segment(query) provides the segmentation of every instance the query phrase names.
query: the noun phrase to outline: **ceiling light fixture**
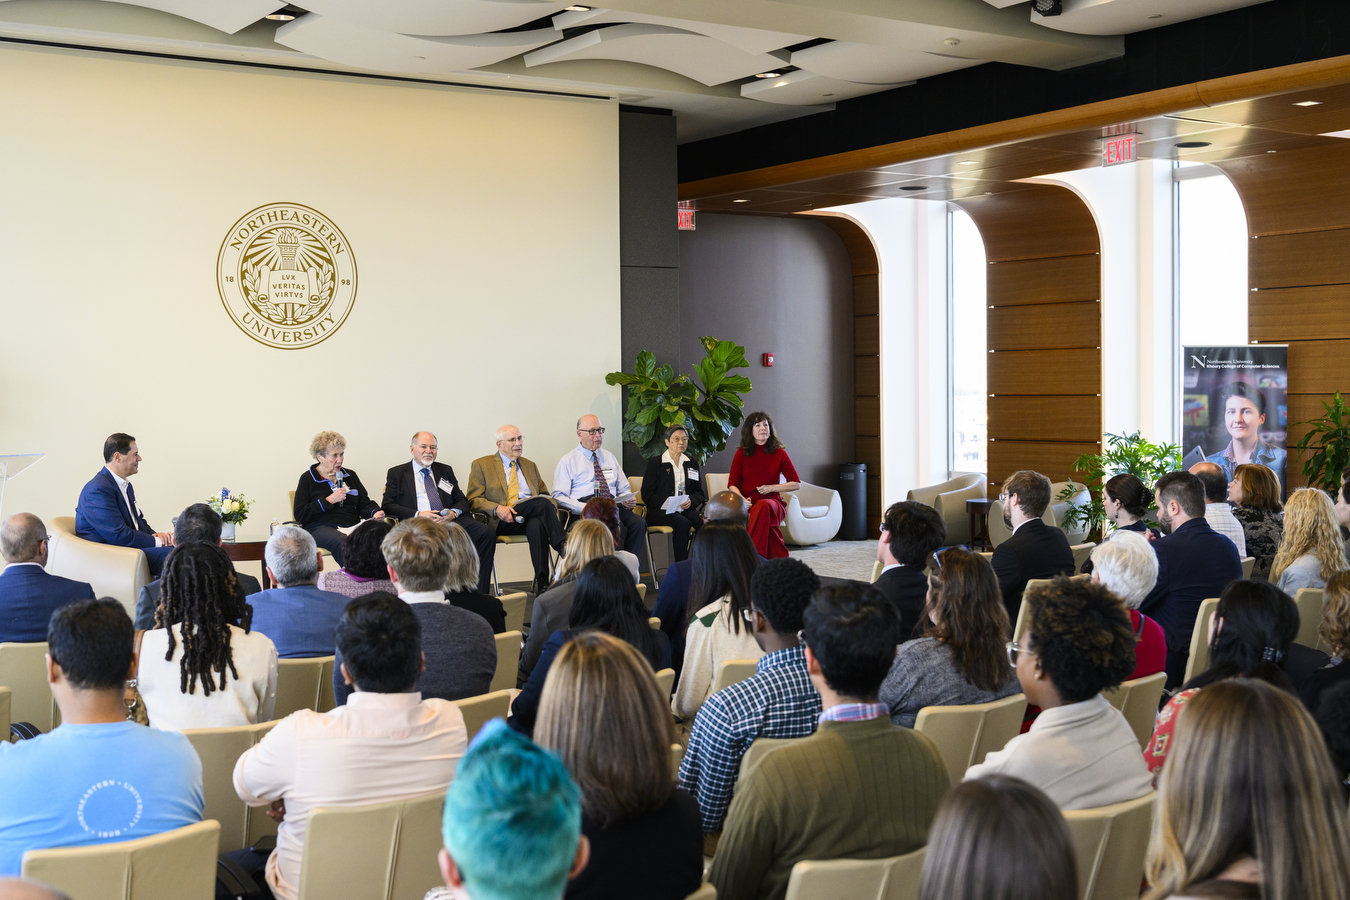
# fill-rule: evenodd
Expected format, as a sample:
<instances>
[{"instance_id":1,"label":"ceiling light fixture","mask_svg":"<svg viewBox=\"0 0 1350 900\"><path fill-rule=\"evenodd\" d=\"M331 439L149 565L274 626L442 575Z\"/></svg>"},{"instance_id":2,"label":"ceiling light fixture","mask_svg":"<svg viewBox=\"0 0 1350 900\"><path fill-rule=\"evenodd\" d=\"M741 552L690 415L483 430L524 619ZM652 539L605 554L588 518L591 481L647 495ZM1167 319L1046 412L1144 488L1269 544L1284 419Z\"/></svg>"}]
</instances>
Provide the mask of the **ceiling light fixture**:
<instances>
[{"instance_id":1,"label":"ceiling light fixture","mask_svg":"<svg viewBox=\"0 0 1350 900\"><path fill-rule=\"evenodd\" d=\"M736 203L743 203L750 202L746 199L735 199L731 202Z\"/></svg>"},{"instance_id":2,"label":"ceiling light fixture","mask_svg":"<svg viewBox=\"0 0 1350 900\"><path fill-rule=\"evenodd\" d=\"M958 162L958 165L968 166L973 165L979 165L979 160L964 160Z\"/></svg>"},{"instance_id":3,"label":"ceiling light fixture","mask_svg":"<svg viewBox=\"0 0 1350 900\"><path fill-rule=\"evenodd\" d=\"M769 78L774 78L781 77L782 72L770 71L769 72L759 73L754 76L762 79Z\"/></svg>"},{"instance_id":4,"label":"ceiling light fixture","mask_svg":"<svg viewBox=\"0 0 1350 900\"><path fill-rule=\"evenodd\" d=\"M928 189L928 185L905 185L898 188L903 191L923 191Z\"/></svg>"},{"instance_id":5,"label":"ceiling light fixture","mask_svg":"<svg viewBox=\"0 0 1350 900\"><path fill-rule=\"evenodd\" d=\"M296 16L288 12L283 9L265 16L265 19L273 21L285 22L294 20Z\"/></svg>"},{"instance_id":6,"label":"ceiling light fixture","mask_svg":"<svg viewBox=\"0 0 1350 900\"><path fill-rule=\"evenodd\" d=\"M1154 14L1146 17L1150 20L1155 20L1163 18L1162 14Z\"/></svg>"},{"instance_id":7,"label":"ceiling light fixture","mask_svg":"<svg viewBox=\"0 0 1350 900\"><path fill-rule=\"evenodd\" d=\"M1293 105L1301 107L1309 107L1318 105L1322 105L1322 101L1307 100L1299 102L1295 102Z\"/></svg>"},{"instance_id":8,"label":"ceiling light fixture","mask_svg":"<svg viewBox=\"0 0 1350 900\"><path fill-rule=\"evenodd\" d=\"M1199 141L1186 141L1177 143L1174 146L1180 149L1198 149L1211 146L1211 142Z\"/></svg>"},{"instance_id":9,"label":"ceiling light fixture","mask_svg":"<svg viewBox=\"0 0 1350 900\"><path fill-rule=\"evenodd\" d=\"M565 11L578 12L582 12L591 11L591 7L579 5L572 5L564 8Z\"/></svg>"}]
</instances>

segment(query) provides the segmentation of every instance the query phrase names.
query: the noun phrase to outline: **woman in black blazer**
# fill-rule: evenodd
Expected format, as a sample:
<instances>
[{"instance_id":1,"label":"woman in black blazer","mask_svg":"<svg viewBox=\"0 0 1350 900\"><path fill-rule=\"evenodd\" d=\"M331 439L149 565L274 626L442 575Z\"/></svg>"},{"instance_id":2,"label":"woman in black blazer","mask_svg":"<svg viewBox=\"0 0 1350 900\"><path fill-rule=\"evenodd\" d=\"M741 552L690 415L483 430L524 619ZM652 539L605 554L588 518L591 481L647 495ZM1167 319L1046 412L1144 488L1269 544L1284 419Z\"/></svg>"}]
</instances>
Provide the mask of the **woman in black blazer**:
<instances>
[{"instance_id":1,"label":"woman in black blazer","mask_svg":"<svg viewBox=\"0 0 1350 900\"><path fill-rule=\"evenodd\" d=\"M644 474L641 494L646 510L646 520L649 525L672 527L675 558L677 562L687 558L692 535L702 524L701 511L706 499L700 475L698 462L683 453L688 443L687 431L682 425L673 425L663 435L668 450L659 457L649 460ZM662 508L666 501L677 493L676 471L679 472L679 493L683 496L681 508L672 514L665 513Z\"/></svg>"}]
</instances>

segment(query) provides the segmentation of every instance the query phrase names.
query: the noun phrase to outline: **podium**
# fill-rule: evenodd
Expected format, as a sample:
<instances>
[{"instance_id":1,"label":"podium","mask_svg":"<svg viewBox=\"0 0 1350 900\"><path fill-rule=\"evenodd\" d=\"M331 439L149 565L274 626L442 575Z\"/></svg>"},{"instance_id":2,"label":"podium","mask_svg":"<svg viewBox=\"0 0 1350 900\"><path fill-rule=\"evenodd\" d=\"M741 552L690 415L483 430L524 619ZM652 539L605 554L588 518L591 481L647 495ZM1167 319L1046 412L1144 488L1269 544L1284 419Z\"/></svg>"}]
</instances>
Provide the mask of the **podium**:
<instances>
[{"instance_id":1,"label":"podium","mask_svg":"<svg viewBox=\"0 0 1350 900\"><path fill-rule=\"evenodd\" d=\"M7 482L43 458L45 454L24 454L0 455L0 522L3 522L3 502L5 487Z\"/></svg>"}]
</instances>

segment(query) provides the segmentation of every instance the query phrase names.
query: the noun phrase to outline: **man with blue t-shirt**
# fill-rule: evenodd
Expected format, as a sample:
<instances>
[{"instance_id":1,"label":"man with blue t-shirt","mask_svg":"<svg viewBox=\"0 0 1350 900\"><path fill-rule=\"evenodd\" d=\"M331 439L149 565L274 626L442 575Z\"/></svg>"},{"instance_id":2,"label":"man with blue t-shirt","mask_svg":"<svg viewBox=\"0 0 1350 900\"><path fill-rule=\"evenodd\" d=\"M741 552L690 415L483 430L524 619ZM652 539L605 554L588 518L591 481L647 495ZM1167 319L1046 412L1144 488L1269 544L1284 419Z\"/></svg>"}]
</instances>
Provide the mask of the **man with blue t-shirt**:
<instances>
[{"instance_id":1,"label":"man with blue t-shirt","mask_svg":"<svg viewBox=\"0 0 1350 900\"><path fill-rule=\"evenodd\" d=\"M63 723L49 734L11 744L0 744L0 876L18 876L27 850L107 843L151 836L201 821L203 809L202 766L193 748L182 734L154 730L129 721L124 700L125 682L134 665L132 622L120 603L107 599L76 602L56 610L48 627L47 677Z\"/></svg>"}]
</instances>

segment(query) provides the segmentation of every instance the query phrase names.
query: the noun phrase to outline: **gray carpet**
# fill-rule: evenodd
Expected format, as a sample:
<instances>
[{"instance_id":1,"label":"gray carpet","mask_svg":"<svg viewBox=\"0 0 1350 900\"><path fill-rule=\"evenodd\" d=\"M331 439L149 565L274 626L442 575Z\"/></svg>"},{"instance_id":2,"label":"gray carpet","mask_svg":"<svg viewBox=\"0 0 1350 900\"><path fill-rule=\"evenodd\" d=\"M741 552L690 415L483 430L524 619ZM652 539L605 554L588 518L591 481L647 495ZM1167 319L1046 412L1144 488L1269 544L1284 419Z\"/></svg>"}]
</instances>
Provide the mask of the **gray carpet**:
<instances>
[{"instance_id":1,"label":"gray carpet","mask_svg":"<svg viewBox=\"0 0 1350 900\"><path fill-rule=\"evenodd\" d=\"M856 580L870 584L873 565L876 559L877 540L873 539L861 541L836 541L805 547L789 547L789 555L804 562L820 577Z\"/></svg>"}]
</instances>

